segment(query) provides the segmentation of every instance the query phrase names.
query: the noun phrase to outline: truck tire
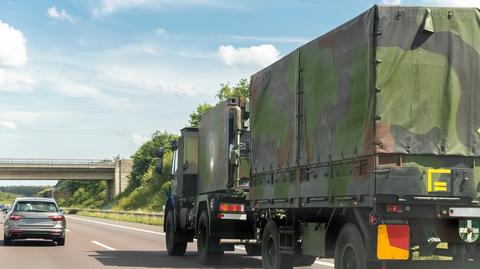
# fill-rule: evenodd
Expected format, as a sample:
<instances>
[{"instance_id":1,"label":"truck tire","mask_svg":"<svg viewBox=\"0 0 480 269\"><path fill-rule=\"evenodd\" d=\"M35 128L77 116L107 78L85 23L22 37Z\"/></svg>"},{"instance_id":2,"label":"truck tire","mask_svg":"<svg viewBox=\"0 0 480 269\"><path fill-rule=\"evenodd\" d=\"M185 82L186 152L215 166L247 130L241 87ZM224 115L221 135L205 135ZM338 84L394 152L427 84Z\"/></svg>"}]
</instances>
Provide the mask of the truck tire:
<instances>
[{"instance_id":1,"label":"truck tire","mask_svg":"<svg viewBox=\"0 0 480 269\"><path fill-rule=\"evenodd\" d=\"M246 252L248 256L260 256L262 255L261 248L261 244L246 244L245 247Z\"/></svg>"},{"instance_id":2,"label":"truck tire","mask_svg":"<svg viewBox=\"0 0 480 269\"><path fill-rule=\"evenodd\" d=\"M169 210L166 217L165 227L167 252L169 256L182 256L185 254L187 246L187 242L177 242L176 240L176 236L174 223L174 219L173 212Z\"/></svg>"},{"instance_id":3,"label":"truck tire","mask_svg":"<svg viewBox=\"0 0 480 269\"><path fill-rule=\"evenodd\" d=\"M203 265L214 265L219 263L224 253L223 251L218 250L220 242L220 238L210 236L209 231L209 224L207 212L203 211L200 216L197 231L197 249L200 261Z\"/></svg>"},{"instance_id":4,"label":"truck tire","mask_svg":"<svg viewBox=\"0 0 480 269\"><path fill-rule=\"evenodd\" d=\"M301 267L310 266L316 261L316 257L299 255L297 255L293 257L293 266L296 267Z\"/></svg>"},{"instance_id":5,"label":"truck tire","mask_svg":"<svg viewBox=\"0 0 480 269\"><path fill-rule=\"evenodd\" d=\"M361 235L356 226L350 223L346 223L343 227L337 239L335 247L335 252L334 256L335 268L342 269L367 269L366 249Z\"/></svg>"},{"instance_id":6,"label":"truck tire","mask_svg":"<svg viewBox=\"0 0 480 269\"><path fill-rule=\"evenodd\" d=\"M263 231L261 253L262 251L262 263L264 269L289 269L293 268L292 260L292 256L285 255L280 253L280 237L278 229L276 224L273 220L269 220Z\"/></svg>"}]
</instances>

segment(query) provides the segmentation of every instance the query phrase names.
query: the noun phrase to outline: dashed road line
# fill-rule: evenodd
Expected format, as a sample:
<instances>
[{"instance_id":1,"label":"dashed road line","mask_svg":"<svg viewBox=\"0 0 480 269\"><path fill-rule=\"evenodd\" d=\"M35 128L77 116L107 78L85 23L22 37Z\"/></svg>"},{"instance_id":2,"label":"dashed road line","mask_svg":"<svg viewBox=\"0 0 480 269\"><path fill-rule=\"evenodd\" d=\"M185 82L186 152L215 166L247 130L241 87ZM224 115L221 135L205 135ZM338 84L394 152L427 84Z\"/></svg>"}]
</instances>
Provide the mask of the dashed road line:
<instances>
[{"instance_id":1,"label":"dashed road line","mask_svg":"<svg viewBox=\"0 0 480 269\"><path fill-rule=\"evenodd\" d=\"M91 243L92 243L99 246L111 251L114 251L117 250L111 247L101 243L97 241L91 241Z\"/></svg>"},{"instance_id":2,"label":"dashed road line","mask_svg":"<svg viewBox=\"0 0 480 269\"><path fill-rule=\"evenodd\" d=\"M68 229L65 229L66 232L72 232Z\"/></svg>"}]
</instances>

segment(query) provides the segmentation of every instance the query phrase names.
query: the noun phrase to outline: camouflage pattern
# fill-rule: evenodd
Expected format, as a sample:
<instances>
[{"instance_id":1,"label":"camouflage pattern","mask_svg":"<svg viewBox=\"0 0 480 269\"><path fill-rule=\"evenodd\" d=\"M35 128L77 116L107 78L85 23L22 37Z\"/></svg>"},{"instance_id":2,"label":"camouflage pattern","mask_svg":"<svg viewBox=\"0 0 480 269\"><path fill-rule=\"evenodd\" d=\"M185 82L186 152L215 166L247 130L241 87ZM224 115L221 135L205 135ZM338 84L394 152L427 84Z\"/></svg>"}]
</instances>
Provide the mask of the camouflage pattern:
<instances>
[{"instance_id":1,"label":"camouflage pattern","mask_svg":"<svg viewBox=\"0 0 480 269\"><path fill-rule=\"evenodd\" d=\"M199 175L198 194L215 191L224 190L227 188L229 176L229 147L228 134L229 130L228 121L228 112L229 108L225 101L202 114L199 126Z\"/></svg>"},{"instance_id":2,"label":"camouflage pattern","mask_svg":"<svg viewBox=\"0 0 480 269\"><path fill-rule=\"evenodd\" d=\"M260 205L271 207L288 207L329 205L338 206L364 205L369 207L374 203L373 194L461 196L476 200L480 192L478 163L480 138L480 111L475 103L480 99L480 54L480 11L472 8L441 8L376 6L351 21L301 47L255 75L251 79L251 158L252 172L250 198Z\"/></svg>"}]
</instances>

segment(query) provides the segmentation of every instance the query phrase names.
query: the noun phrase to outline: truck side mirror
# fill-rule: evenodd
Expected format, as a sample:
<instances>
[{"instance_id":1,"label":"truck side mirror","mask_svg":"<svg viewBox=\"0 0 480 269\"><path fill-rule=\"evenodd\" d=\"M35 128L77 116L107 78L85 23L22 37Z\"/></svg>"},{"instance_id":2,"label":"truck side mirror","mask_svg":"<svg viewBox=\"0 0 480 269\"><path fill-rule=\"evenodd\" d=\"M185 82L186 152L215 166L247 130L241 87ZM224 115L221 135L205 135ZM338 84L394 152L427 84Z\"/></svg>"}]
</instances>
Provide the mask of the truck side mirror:
<instances>
[{"instance_id":1,"label":"truck side mirror","mask_svg":"<svg viewBox=\"0 0 480 269\"><path fill-rule=\"evenodd\" d=\"M156 153L156 157L158 158L156 161L156 171L158 174L162 174L163 172L163 157L165 152L165 148L164 147L160 147L157 151Z\"/></svg>"},{"instance_id":2,"label":"truck side mirror","mask_svg":"<svg viewBox=\"0 0 480 269\"><path fill-rule=\"evenodd\" d=\"M177 140L173 140L171 143L170 147L172 151L176 151L178 147L178 143Z\"/></svg>"}]
</instances>

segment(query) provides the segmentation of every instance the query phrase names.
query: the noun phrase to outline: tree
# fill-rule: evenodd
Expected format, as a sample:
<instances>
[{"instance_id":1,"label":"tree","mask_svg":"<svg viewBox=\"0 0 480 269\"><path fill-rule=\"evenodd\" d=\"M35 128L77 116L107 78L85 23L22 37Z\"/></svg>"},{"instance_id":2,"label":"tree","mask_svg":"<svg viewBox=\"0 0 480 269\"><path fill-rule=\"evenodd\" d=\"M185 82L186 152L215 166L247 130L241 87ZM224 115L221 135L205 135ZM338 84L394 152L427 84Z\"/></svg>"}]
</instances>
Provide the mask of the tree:
<instances>
[{"instance_id":1,"label":"tree","mask_svg":"<svg viewBox=\"0 0 480 269\"><path fill-rule=\"evenodd\" d=\"M155 167L156 158L155 154L159 147L169 147L172 141L177 139L178 136L164 132L157 131L152 135L152 139L144 143L132 156L133 162L132 171L130 175L130 180L126 190L125 190L124 194L128 194L136 188L142 185L142 180L143 176L148 172L149 167ZM164 157L165 171L168 171L170 169L171 161L171 153L169 150ZM167 178L162 178L160 180L164 180Z\"/></svg>"},{"instance_id":2,"label":"tree","mask_svg":"<svg viewBox=\"0 0 480 269\"><path fill-rule=\"evenodd\" d=\"M220 102L232 97L247 98L249 95L249 83L247 79L240 79L238 83L234 86L231 86L229 82L225 84L220 84L220 89L215 96L218 102ZM199 122L201 114L202 114L212 108L212 104L204 103L197 106L196 110L190 114L189 123L191 127L198 127Z\"/></svg>"},{"instance_id":3,"label":"tree","mask_svg":"<svg viewBox=\"0 0 480 269\"><path fill-rule=\"evenodd\" d=\"M196 110L190 114L190 116L189 123L191 127L198 127L198 126L200 119L201 114L202 114L207 111L213 106L209 105L211 104L205 103L197 106Z\"/></svg>"},{"instance_id":4,"label":"tree","mask_svg":"<svg viewBox=\"0 0 480 269\"><path fill-rule=\"evenodd\" d=\"M226 84L220 84L221 88L216 95L216 98L220 101L218 102L223 101L231 97L247 98L249 94L249 83L247 79L240 79L238 83L234 86L230 86L230 83L227 82Z\"/></svg>"}]
</instances>

